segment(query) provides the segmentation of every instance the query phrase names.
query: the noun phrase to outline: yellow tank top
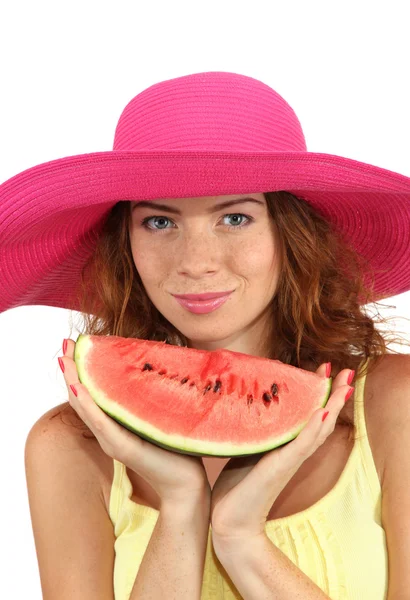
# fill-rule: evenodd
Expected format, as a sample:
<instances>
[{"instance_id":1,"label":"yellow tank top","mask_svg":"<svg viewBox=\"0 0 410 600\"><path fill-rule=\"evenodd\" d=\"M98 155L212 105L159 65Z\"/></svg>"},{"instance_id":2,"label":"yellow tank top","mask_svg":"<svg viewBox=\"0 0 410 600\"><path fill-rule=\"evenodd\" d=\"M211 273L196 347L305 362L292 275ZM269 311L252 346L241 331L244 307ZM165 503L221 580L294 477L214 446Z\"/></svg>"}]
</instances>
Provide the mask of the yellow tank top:
<instances>
[{"instance_id":1,"label":"yellow tank top","mask_svg":"<svg viewBox=\"0 0 410 600\"><path fill-rule=\"evenodd\" d=\"M354 419L357 428L354 446L339 480L329 493L304 511L267 522L266 533L270 540L333 600L381 600L387 598L388 576L388 558L385 532L381 523L381 488L367 435L363 404L365 376L355 382ZM116 536L115 547L114 585L115 600L128 600L137 574L159 514L158 510L131 502L132 487L124 465L114 459L114 474L110 499L109 512ZM209 530L204 570L201 600L238 600L242 599L212 550L211 530Z\"/></svg>"}]
</instances>

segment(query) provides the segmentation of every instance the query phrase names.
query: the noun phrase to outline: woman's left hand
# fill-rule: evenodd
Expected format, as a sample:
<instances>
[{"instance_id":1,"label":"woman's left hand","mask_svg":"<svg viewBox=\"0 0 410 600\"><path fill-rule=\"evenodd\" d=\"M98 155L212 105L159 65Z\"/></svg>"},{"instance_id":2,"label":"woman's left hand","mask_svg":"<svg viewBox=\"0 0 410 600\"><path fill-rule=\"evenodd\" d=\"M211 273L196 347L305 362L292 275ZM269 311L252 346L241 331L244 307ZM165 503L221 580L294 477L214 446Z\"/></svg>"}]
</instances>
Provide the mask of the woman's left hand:
<instances>
[{"instance_id":1,"label":"woman's left hand","mask_svg":"<svg viewBox=\"0 0 410 600\"><path fill-rule=\"evenodd\" d=\"M310 420L295 439L283 446L264 453L245 457L232 458L224 467L214 485L211 497L211 521L213 540L229 541L242 540L263 534L268 515L275 500L306 459L312 455L325 441L334 429L337 418L345 403L345 396L351 387L346 383L351 370L345 368L333 379L332 392L325 408L321 408L314 412ZM326 377L326 365L322 364L315 373ZM322 415L329 410L327 418L322 422Z\"/></svg>"}]
</instances>

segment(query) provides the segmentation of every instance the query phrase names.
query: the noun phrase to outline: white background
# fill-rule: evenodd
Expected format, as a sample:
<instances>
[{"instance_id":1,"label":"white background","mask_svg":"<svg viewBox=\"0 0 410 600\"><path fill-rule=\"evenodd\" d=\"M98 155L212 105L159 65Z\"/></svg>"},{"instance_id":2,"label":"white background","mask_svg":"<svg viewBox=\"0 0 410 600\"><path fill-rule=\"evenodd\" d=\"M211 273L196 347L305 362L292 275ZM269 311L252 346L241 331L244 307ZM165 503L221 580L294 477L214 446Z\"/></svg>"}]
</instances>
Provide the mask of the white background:
<instances>
[{"instance_id":1,"label":"white background","mask_svg":"<svg viewBox=\"0 0 410 600\"><path fill-rule=\"evenodd\" d=\"M180 1L78 1L13 0L0 5L0 182L36 164L64 156L111 149L116 122L124 106L134 95L158 81L201 71L231 71L259 78L285 97L301 119L309 150L343 155L409 175L410 91L408 82L410 41L406 1L346 0L342 2L291 0L250 2L209 0L205 3ZM29 429L44 412L66 400L65 384L57 362L63 339L69 332L69 311L42 306L22 307L0 314L0 397L3 408L0 440L2 456L0 509L2 528L1 594L3 598L40 600L41 592L25 483L24 446ZM383 302L394 307L381 313L394 316L399 330L410 333L409 321L398 321L399 316L410 318L410 292ZM410 347L392 348L409 354Z\"/></svg>"}]
</instances>

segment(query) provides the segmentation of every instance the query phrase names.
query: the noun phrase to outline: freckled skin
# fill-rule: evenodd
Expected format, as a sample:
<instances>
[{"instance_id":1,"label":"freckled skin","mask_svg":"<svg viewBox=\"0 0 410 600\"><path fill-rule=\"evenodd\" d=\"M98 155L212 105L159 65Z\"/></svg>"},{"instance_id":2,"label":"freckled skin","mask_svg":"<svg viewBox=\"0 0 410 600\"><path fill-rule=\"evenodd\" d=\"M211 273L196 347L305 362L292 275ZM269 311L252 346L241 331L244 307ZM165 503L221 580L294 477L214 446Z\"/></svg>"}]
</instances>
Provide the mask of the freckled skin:
<instances>
[{"instance_id":1,"label":"freckled skin","mask_svg":"<svg viewBox=\"0 0 410 600\"><path fill-rule=\"evenodd\" d=\"M275 292L280 272L280 260L275 227L262 192L221 196L157 200L162 204L178 207L183 214L177 215L152 208L137 208L133 212L130 228L130 237L133 259L147 293L153 303L166 319L187 337L190 347L208 350L222 348L263 357L263 345L271 318L270 304ZM171 294L197 293L227 291L236 290L222 306L213 312L205 314L194 314L182 307ZM241 203L210 214L205 210L220 202L247 197L260 199L264 204ZM147 217L151 217L147 229L140 222ZM238 215L249 215L253 221Z\"/></svg>"}]
</instances>

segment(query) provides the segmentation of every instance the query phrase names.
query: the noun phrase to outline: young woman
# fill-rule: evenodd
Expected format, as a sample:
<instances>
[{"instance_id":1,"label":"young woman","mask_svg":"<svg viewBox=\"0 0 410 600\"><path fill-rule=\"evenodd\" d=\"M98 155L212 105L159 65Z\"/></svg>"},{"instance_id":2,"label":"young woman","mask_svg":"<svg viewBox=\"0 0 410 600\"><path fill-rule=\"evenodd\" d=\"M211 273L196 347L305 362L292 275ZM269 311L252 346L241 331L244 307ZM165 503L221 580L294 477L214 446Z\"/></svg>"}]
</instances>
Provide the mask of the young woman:
<instances>
[{"instance_id":1,"label":"young woman","mask_svg":"<svg viewBox=\"0 0 410 600\"><path fill-rule=\"evenodd\" d=\"M64 158L31 168L0 186L0 311L28 303L76 309L84 320L82 333L142 338L211 351L220 348L273 359L334 378L327 408L316 411L300 434L291 443L262 455L240 458L195 457L167 451L131 433L100 410L79 380L73 357L76 340L65 340L60 361L69 401L50 410L33 425L26 442L25 463L32 522L44 599L74 600L215 599L325 599L374 600L404 598L410 585L410 467L407 429L410 419L410 356L388 352L388 334L380 332L363 306L410 289L410 178L339 156L307 152L300 122L287 102L267 85L249 76L209 71L160 82L141 92L126 106L118 122L113 151ZM181 302L178 295L230 294L219 308L205 311L205 301Z\"/></svg>"}]
</instances>

